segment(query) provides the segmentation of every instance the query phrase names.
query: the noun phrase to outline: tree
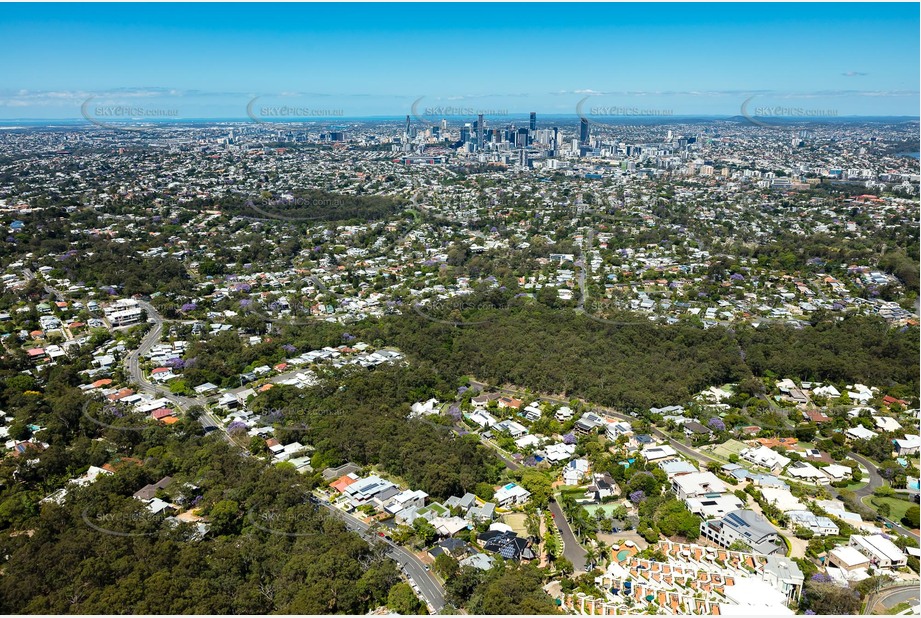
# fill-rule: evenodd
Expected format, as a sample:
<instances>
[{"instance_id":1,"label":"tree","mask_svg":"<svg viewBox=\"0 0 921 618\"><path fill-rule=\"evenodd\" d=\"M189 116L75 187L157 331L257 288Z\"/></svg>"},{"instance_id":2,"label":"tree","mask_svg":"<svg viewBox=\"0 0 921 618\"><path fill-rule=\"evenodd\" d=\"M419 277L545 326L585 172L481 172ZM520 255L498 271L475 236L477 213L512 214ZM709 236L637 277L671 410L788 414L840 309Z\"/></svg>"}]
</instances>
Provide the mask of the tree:
<instances>
[{"instance_id":1,"label":"tree","mask_svg":"<svg viewBox=\"0 0 921 618\"><path fill-rule=\"evenodd\" d=\"M890 516L891 508L890 504L887 502L881 502L883 503L876 504L877 511L882 517L887 518Z\"/></svg>"},{"instance_id":2,"label":"tree","mask_svg":"<svg viewBox=\"0 0 921 618\"><path fill-rule=\"evenodd\" d=\"M907 527L911 529L915 529L919 528L919 511L919 505L913 505L907 509L901 521Z\"/></svg>"},{"instance_id":3,"label":"tree","mask_svg":"<svg viewBox=\"0 0 921 618\"><path fill-rule=\"evenodd\" d=\"M456 576L459 569L459 564L457 560L450 555L442 553L436 557L433 565L433 569L442 579L446 581Z\"/></svg>"},{"instance_id":4,"label":"tree","mask_svg":"<svg viewBox=\"0 0 921 618\"><path fill-rule=\"evenodd\" d=\"M561 574L566 575L570 574L574 572L574 567L571 561L565 557L561 557L556 560L555 564L557 569Z\"/></svg>"},{"instance_id":5,"label":"tree","mask_svg":"<svg viewBox=\"0 0 921 618\"><path fill-rule=\"evenodd\" d=\"M598 555L597 551L594 547L590 546L586 549L585 556L586 566L591 570L595 566Z\"/></svg>"},{"instance_id":6,"label":"tree","mask_svg":"<svg viewBox=\"0 0 921 618\"><path fill-rule=\"evenodd\" d=\"M434 526L426 520L418 516L413 522L413 527L416 537L423 546L429 546L437 537L437 532Z\"/></svg>"},{"instance_id":7,"label":"tree","mask_svg":"<svg viewBox=\"0 0 921 618\"><path fill-rule=\"evenodd\" d=\"M232 500L222 500L214 504L209 514L211 522L211 531L216 534L231 534L236 532L239 526L240 521L239 504Z\"/></svg>"},{"instance_id":8,"label":"tree","mask_svg":"<svg viewBox=\"0 0 921 618\"><path fill-rule=\"evenodd\" d=\"M815 582L811 580L805 583L801 605L819 615L852 615L858 613L860 606L860 598L857 592L847 587L840 587L834 584Z\"/></svg>"},{"instance_id":9,"label":"tree","mask_svg":"<svg viewBox=\"0 0 921 618\"><path fill-rule=\"evenodd\" d=\"M423 607L423 605L413 591L410 585L404 582L396 583L390 590L387 599L387 607L395 612L399 614L406 615L418 614Z\"/></svg>"}]
</instances>

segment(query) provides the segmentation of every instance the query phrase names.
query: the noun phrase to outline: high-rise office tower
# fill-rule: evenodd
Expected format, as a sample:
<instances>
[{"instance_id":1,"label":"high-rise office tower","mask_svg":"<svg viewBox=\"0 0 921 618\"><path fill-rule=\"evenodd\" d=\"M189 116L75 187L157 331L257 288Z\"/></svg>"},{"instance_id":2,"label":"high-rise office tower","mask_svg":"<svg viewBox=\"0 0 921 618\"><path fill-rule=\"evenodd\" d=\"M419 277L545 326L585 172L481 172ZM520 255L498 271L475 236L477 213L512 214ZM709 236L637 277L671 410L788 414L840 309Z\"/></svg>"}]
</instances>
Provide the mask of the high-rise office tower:
<instances>
[{"instance_id":1,"label":"high-rise office tower","mask_svg":"<svg viewBox=\"0 0 921 618\"><path fill-rule=\"evenodd\" d=\"M536 129L536 112L530 112L530 126L529 124L530 131L535 131Z\"/></svg>"},{"instance_id":2,"label":"high-rise office tower","mask_svg":"<svg viewBox=\"0 0 921 618\"><path fill-rule=\"evenodd\" d=\"M483 114L478 114L478 126L476 135L477 137L477 145L478 149L482 150L484 142L484 135L485 131L484 118Z\"/></svg>"},{"instance_id":3,"label":"high-rise office tower","mask_svg":"<svg viewBox=\"0 0 921 618\"><path fill-rule=\"evenodd\" d=\"M589 121L585 118L581 118L580 127L580 143L583 145L587 145L589 141L590 134L589 127Z\"/></svg>"},{"instance_id":4,"label":"high-rise office tower","mask_svg":"<svg viewBox=\"0 0 921 618\"><path fill-rule=\"evenodd\" d=\"M405 135L409 137L410 131L410 115L406 115L405 124Z\"/></svg>"},{"instance_id":5,"label":"high-rise office tower","mask_svg":"<svg viewBox=\"0 0 921 618\"><path fill-rule=\"evenodd\" d=\"M516 145L520 148L526 147L528 144L529 130L526 128L521 128L517 130Z\"/></svg>"}]
</instances>

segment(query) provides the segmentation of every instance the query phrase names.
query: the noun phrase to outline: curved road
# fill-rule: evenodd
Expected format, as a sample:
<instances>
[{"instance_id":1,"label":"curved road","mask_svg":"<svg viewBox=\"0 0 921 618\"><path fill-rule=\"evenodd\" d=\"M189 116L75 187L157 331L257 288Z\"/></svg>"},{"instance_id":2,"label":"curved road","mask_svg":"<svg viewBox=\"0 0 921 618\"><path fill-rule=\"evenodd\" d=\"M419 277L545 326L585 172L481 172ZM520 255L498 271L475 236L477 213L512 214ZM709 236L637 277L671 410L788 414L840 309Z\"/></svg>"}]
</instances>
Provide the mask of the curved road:
<instances>
[{"instance_id":1,"label":"curved road","mask_svg":"<svg viewBox=\"0 0 921 618\"><path fill-rule=\"evenodd\" d=\"M875 593L868 598L863 614L869 615L874 613L874 608L881 604L886 611L901 603L908 602L919 599L919 585L916 583L899 586L894 586Z\"/></svg>"},{"instance_id":2,"label":"curved road","mask_svg":"<svg viewBox=\"0 0 921 618\"><path fill-rule=\"evenodd\" d=\"M370 528L367 524L351 515L336 508L324 501L319 501L320 505L325 507L335 515L345 520L347 527L361 536L367 541L378 541L383 542L389 546L388 555L399 564L406 575L418 590L433 613L437 613L445 607L446 603L441 585L414 554L408 550L386 538L377 536L370 532Z\"/></svg>"},{"instance_id":3,"label":"curved road","mask_svg":"<svg viewBox=\"0 0 921 618\"><path fill-rule=\"evenodd\" d=\"M561 508L554 498L549 502L549 509L553 515L554 522L561 534L564 544L563 554L573 565L575 571L584 571L586 563L586 551L577 540Z\"/></svg>"},{"instance_id":4,"label":"curved road","mask_svg":"<svg viewBox=\"0 0 921 618\"><path fill-rule=\"evenodd\" d=\"M376 537L369 533L369 525L325 502L318 502L346 521L348 527L367 540L376 539L386 543L389 547L388 555L398 563L409 580L413 582L432 612L436 613L445 607L444 592L441 585L414 554L386 538ZM163 331L163 319L153 306L146 302L138 301L154 325L145 336L137 349L128 354L125 363L131 378L143 391L167 398L178 406L187 409L197 404L205 410L199 417L200 422L207 427L209 422L217 428L221 427L217 419L206 409L207 399L203 397L192 398L176 395L163 388L148 381L140 367L139 358L151 349L159 341ZM228 441L233 442L225 430L221 432Z\"/></svg>"},{"instance_id":5,"label":"curved road","mask_svg":"<svg viewBox=\"0 0 921 618\"><path fill-rule=\"evenodd\" d=\"M140 358L159 342L163 331L164 319L150 303L138 300L139 305L143 308L153 325L150 331L145 335L137 349L130 352L125 359L125 365L131 380L138 385L139 389L149 394L166 398L183 410L187 410L192 407L198 405L204 410L198 419L204 427L221 427L220 423L214 415L206 409L208 399L200 396L193 398L173 394L166 388L151 383L146 377L140 367Z\"/></svg>"}]
</instances>

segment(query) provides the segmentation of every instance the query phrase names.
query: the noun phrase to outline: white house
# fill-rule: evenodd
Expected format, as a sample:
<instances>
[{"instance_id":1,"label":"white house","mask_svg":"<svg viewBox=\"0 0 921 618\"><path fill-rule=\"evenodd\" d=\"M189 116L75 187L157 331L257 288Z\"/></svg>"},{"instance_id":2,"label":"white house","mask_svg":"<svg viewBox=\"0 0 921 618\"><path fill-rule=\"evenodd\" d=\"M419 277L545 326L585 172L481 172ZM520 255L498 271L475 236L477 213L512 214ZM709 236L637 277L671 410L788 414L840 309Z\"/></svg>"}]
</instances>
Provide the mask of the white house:
<instances>
[{"instance_id":1,"label":"white house","mask_svg":"<svg viewBox=\"0 0 921 618\"><path fill-rule=\"evenodd\" d=\"M650 445L643 449L640 454L647 462L652 461L658 461L677 456L675 450L671 447L667 445Z\"/></svg>"},{"instance_id":2,"label":"white house","mask_svg":"<svg viewBox=\"0 0 921 618\"><path fill-rule=\"evenodd\" d=\"M896 453L901 456L916 454L921 450L921 435L906 434L905 438L893 440Z\"/></svg>"},{"instance_id":3,"label":"white house","mask_svg":"<svg viewBox=\"0 0 921 618\"><path fill-rule=\"evenodd\" d=\"M678 475L672 478L672 489L678 498L682 500L704 496L726 493L726 485L717 477L711 472L705 471L703 472L694 472Z\"/></svg>"},{"instance_id":4,"label":"white house","mask_svg":"<svg viewBox=\"0 0 921 618\"><path fill-rule=\"evenodd\" d=\"M590 469L590 465L587 459L573 459L564 467L563 474L563 480L566 485L579 485Z\"/></svg>"},{"instance_id":5,"label":"white house","mask_svg":"<svg viewBox=\"0 0 921 618\"><path fill-rule=\"evenodd\" d=\"M862 426L858 425L857 427L847 429L845 432L846 437L856 440L861 439L870 439L878 435L877 433Z\"/></svg>"},{"instance_id":6,"label":"white house","mask_svg":"<svg viewBox=\"0 0 921 618\"><path fill-rule=\"evenodd\" d=\"M839 534L839 528L830 518L823 516L818 516L807 510L797 510L795 511L789 511L785 513L788 519L790 529L794 530L798 527L803 527L812 531L815 536L831 536Z\"/></svg>"},{"instance_id":7,"label":"white house","mask_svg":"<svg viewBox=\"0 0 921 618\"><path fill-rule=\"evenodd\" d=\"M623 435L627 436L632 435L633 432L630 424L624 421L615 421L608 424L606 428L606 438L612 441L616 441L618 437Z\"/></svg>"},{"instance_id":8,"label":"white house","mask_svg":"<svg viewBox=\"0 0 921 618\"><path fill-rule=\"evenodd\" d=\"M490 427L496 423L496 418L484 410L477 409L468 415L469 420L478 425L484 428Z\"/></svg>"},{"instance_id":9,"label":"white house","mask_svg":"<svg viewBox=\"0 0 921 618\"><path fill-rule=\"evenodd\" d=\"M879 568L899 568L907 565L907 556L890 540L880 534L863 536L855 534L851 536L849 545L855 548L870 559L871 564Z\"/></svg>"},{"instance_id":10,"label":"white house","mask_svg":"<svg viewBox=\"0 0 921 618\"><path fill-rule=\"evenodd\" d=\"M829 484L829 477L811 464L807 462L795 462L788 467L786 473L789 476L798 479L815 483L821 485L825 485Z\"/></svg>"},{"instance_id":11,"label":"white house","mask_svg":"<svg viewBox=\"0 0 921 618\"><path fill-rule=\"evenodd\" d=\"M499 488L494 495L494 500L499 507L506 507L519 504L524 504L530 498L530 492L514 483L510 483Z\"/></svg>"},{"instance_id":12,"label":"white house","mask_svg":"<svg viewBox=\"0 0 921 618\"><path fill-rule=\"evenodd\" d=\"M787 457L775 451L764 446L747 449L740 453L740 457L750 462L764 467L772 471L777 472L781 470L789 464L791 460Z\"/></svg>"},{"instance_id":13,"label":"white house","mask_svg":"<svg viewBox=\"0 0 921 618\"><path fill-rule=\"evenodd\" d=\"M832 482L842 481L852 476L852 469L849 467L836 464L832 464L820 469Z\"/></svg>"},{"instance_id":14,"label":"white house","mask_svg":"<svg viewBox=\"0 0 921 618\"><path fill-rule=\"evenodd\" d=\"M900 431L902 428L900 424L892 417L876 416L872 416L877 429L883 432L893 432Z\"/></svg>"}]
</instances>

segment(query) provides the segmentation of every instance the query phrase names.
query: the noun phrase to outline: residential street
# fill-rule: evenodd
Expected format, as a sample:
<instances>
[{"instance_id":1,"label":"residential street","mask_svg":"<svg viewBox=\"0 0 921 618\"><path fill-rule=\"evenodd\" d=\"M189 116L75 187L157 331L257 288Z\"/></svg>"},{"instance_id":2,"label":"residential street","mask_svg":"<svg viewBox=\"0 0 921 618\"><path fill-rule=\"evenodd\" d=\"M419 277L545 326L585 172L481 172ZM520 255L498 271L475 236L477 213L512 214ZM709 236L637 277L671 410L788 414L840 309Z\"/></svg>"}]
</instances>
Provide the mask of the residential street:
<instances>
[{"instance_id":1,"label":"residential street","mask_svg":"<svg viewBox=\"0 0 921 618\"><path fill-rule=\"evenodd\" d=\"M565 545L563 554L573 565L575 571L584 571L586 551L577 540L560 506L554 498L549 504L549 509L553 515L554 522L560 531Z\"/></svg>"}]
</instances>

